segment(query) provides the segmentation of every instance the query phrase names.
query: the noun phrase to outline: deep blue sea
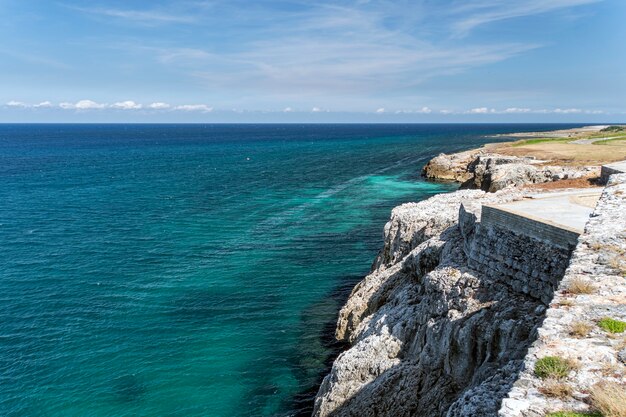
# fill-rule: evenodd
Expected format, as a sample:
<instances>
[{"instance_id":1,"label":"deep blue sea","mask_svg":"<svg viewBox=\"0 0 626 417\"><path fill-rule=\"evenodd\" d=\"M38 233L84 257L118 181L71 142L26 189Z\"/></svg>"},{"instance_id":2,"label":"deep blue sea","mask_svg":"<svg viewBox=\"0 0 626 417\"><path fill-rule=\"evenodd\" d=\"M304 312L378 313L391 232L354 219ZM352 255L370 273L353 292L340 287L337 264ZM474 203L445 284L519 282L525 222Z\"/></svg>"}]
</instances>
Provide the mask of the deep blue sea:
<instances>
[{"instance_id":1,"label":"deep blue sea","mask_svg":"<svg viewBox=\"0 0 626 417\"><path fill-rule=\"evenodd\" d=\"M564 127L551 125L0 125L0 416L283 416L310 413L311 397L334 349L328 342L337 311L352 286L367 273L382 242L382 228L393 206L455 189L451 184L426 182L419 177L421 166L435 154L470 148L495 140L486 134Z\"/></svg>"}]
</instances>

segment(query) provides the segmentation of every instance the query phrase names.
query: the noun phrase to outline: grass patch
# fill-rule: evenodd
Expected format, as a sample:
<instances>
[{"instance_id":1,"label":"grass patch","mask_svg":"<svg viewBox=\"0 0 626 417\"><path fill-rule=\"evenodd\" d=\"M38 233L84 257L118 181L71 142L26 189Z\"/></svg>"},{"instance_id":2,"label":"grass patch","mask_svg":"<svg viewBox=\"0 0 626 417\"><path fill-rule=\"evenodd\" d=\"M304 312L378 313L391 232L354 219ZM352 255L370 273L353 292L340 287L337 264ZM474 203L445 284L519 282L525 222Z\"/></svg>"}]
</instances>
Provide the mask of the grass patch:
<instances>
[{"instance_id":1,"label":"grass patch","mask_svg":"<svg viewBox=\"0 0 626 417\"><path fill-rule=\"evenodd\" d=\"M549 379L558 380L566 378L568 376L569 372L576 368L573 362L570 360L554 356L547 356L540 359L535 363L534 372L536 376L542 379Z\"/></svg>"},{"instance_id":2,"label":"grass patch","mask_svg":"<svg viewBox=\"0 0 626 417\"><path fill-rule=\"evenodd\" d=\"M598 326L602 329L610 333L623 333L626 329L626 322L605 317L598 322Z\"/></svg>"},{"instance_id":3,"label":"grass patch","mask_svg":"<svg viewBox=\"0 0 626 417\"><path fill-rule=\"evenodd\" d=\"M546 414L546 417L603 417L602 414L596 412L592 413L582 413L570 411L562 411L558 412L555 412Z\"/></svg>"},{"instance_id":4,"label":"grass patch","mask_svg":"<svg viewBox=\"0 0 626 417\"><path fill-rule=\"evenodd\" d=\"M583 322L575 322L571 324L570 328L569 333L571 336L581 338L585 337L589 334L593 327L591 324Z\"/></svg>"},{"instance_id":5,"label":"grass patch","mask_svg":"<svg viewBox=\"0 0 626 417\"><path fill-rule=\"evenodd\" d=\"M625 387L613 382L601 382L594 386L591 391L591 402L595 409L597 409L604 417L626 417L626 391Z\"/></svg>"},{"instance_id":6,"label":"grass patch","mask_svg":"<svg viewBox=\"0 0 626 417\"><path fill-rule=\"evenodd\" d=\"M576 277L569 281L566 289L568 293L575 294L592 294L596 290L595 286L588 281L578 277Z\"/></svg>"},{"instance_id":7,"label":"grass patch","mask_svg":"<svg viewBox=\"0 0 626 417\"><path fill-rule=\"evenodd\" d=\"M567 142L572 141L577 139L575 138L537 138L535 139L529 139L516 142L511 145L513 147L518 147L528 145L532 145L547 142Z\"/></svg>"}]
</instances>

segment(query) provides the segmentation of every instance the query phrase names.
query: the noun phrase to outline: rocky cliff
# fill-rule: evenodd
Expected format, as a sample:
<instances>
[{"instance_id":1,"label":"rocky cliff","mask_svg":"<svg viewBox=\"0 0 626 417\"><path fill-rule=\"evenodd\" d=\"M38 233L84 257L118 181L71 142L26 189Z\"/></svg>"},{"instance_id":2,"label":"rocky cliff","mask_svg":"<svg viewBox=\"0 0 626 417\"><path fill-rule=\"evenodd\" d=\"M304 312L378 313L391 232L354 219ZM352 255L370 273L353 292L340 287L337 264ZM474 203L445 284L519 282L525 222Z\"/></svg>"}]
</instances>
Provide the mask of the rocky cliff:
<instances>
[{"instance_id":1,"label":"rocky cliff","mask_svg":"<svg viewBox=\"0 0 626 417\"><path fill-rule=\"evenodd\" d=\"M409 203L395 208L384 230L384 246L375 262L371 273L354 288L345 306L341 309L336 330L336 338L352 346L340 355L321 385L315 401L314 417L333 416L433 416L464 417L497 416L504 399L511 412L500 411L503 416L542 416L520 411L523 407L514 407L526 393L515 391L521 375L528 373L528 351L540 331L552 298L565 272L573 248L563 248L489 224L481 224L480 209L482 204L504 203L522 198L525 193L518 188L509 187L493 194L477 189L438 195L420 203ZM522 403L531 409L534 404ZM474 166L483 165L484 158Z\"/></svg>"},{"instance_id":2,"label":"rocky cliff","mask_svg":"<svg viewBox=\"0 0 626 417\"><path fill-rule=\"evenodd\" d=\"M564 271L569 254L560 249L511 234L481 227L479 211L480 204L512 201L522 197L518 191L510 190L492 194L477 190L466 190L434 197L424 202L406 204L396 208L385 228L385 244L371 274L355 287L347 303L340 312L336 336L352 346L337 358L329 375L324 379L316 399L314 416L494 416L500 406L501 399L507 394L521 366L532 336L543 319L546 307L542 294L550 294L556 286L556 280L538 282L536 290L517 284L524 273L522 268L499 274L484 273L490 262L480 252L480 248L520 246L518 253L510 254L511 264L526 255L552 259L547 276L556 276ZM508 256L497 252L495 256Z\"/></svg>"}]
</instances>

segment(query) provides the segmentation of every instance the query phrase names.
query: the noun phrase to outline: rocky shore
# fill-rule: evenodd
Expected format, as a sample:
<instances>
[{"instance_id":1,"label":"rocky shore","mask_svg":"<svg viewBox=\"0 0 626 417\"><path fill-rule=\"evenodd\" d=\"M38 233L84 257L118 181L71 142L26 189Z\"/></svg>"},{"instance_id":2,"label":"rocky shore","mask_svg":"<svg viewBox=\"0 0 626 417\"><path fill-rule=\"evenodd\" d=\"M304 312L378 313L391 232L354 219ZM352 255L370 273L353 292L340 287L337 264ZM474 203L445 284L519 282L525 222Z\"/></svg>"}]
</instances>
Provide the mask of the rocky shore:
<instances>
[{"instance_id":1,"label":"rocky shore","mask_svg":"<svg viewBox=\"0 0 626 417\"><path fill-rule=\"evenodd\" d=\"M612 276L593 299L575 297L565 311L558 302L560 296L569 296L564 287L572 274L596 274L595 264L610 262L619 269L626 249L626 235L621 231L615 239L615 230L626 230L626 216L613 214L617 211L626 212L625 175L611 177L612 192L605 192L588 229L591 237L582 239L573 254L582 265L569 264L572 250L510 231L505 227L481 222L481 205L500 204L522 199L532 191L523 186L565 179L599 176L599 167L570 167L554 165L532 159L496 155L480 150L435 157L423 170L427 178L462 182L461 190L396 207L384 229L384 244L369 275L355 287L340 313L335 337L351 346L338 357L321 385L315 401L314 416L507 416L543 416L550 411L570 409L589 410L588 391L598 379L593 370L602 368L597 359L584 355L585 364L568 381L573 397L555 403L539 391L545 382L533 375L533 366L537 359L548 354L569 330L560 321L563 316L582 317L591 324L604 314L626 321L624 277ZM626 384L626 372L619 340L601 343L602 358L613 366L613 380ZM602 242L608 237L616 254L611 261L600 261L602 250L588 257L590 242ZM607 309L607 298L610 294L614 306ZM583 354L571 347L571 357ZM586 345L597 346L597 340L590 340ZM600 267L606 277L606 265Z\"/></svg>"}]
</instances>

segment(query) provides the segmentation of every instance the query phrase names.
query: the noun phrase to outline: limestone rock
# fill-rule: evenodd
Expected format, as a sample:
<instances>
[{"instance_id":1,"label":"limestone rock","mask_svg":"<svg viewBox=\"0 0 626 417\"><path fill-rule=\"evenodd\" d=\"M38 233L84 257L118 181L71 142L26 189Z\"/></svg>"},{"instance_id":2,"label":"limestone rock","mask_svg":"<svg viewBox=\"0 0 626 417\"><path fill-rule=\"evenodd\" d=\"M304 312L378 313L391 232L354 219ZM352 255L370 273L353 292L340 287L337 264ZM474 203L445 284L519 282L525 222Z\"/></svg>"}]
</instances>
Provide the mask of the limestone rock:
<instances>
[{"instance_id":1,"label":"limestone rock","mask_svg":"<svg viewBox=\"0 0 626 417\"><path fill-rule=\"evenodd\" d=\"M480 151L472 150L472 151L450 154L443 153L432 159L423 168L422 175L428 179L445 180L464 182L470 178L471 174L468 170L468 165L475 160Z\"/></svg>"}]
</instances>

